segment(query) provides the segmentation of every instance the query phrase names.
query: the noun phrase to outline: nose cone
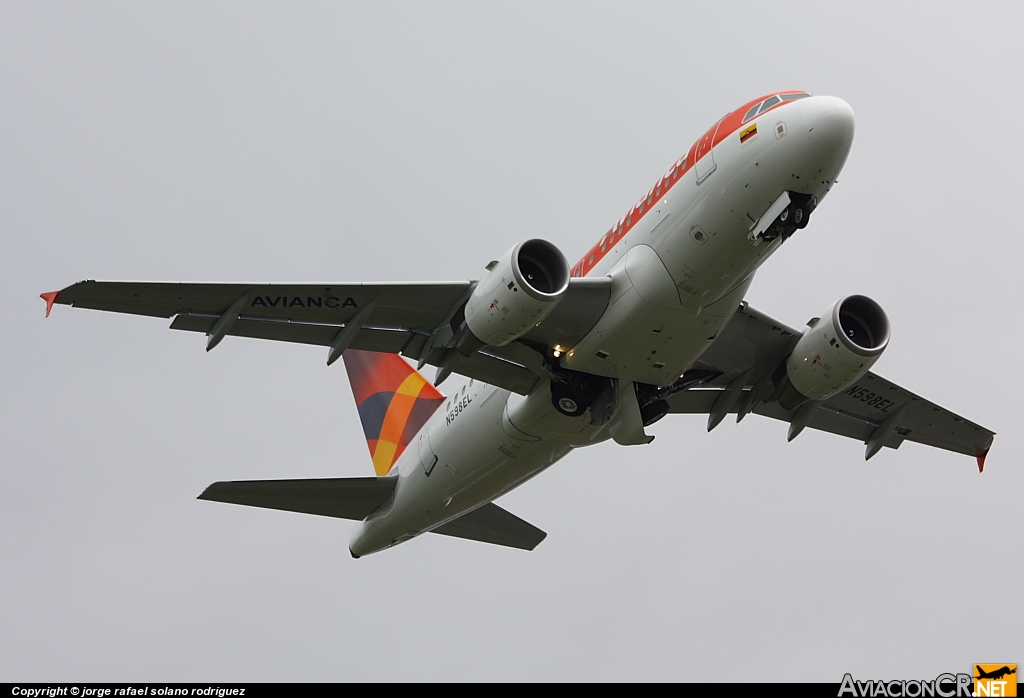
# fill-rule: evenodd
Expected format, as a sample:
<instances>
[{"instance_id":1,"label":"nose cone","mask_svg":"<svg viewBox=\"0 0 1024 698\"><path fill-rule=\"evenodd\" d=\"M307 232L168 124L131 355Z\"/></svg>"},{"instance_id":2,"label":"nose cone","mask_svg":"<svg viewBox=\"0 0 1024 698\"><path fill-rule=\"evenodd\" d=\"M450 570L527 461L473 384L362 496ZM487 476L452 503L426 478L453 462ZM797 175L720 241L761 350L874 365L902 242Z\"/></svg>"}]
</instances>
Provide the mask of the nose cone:
<instances>
[{"instance_id":1,"label":"nose cone","mask_svg":"<svg viewBox=\"0 0 1024 698\"><path fill-rule=\"evenodd\" d=\"M846 151L851 147L855 128L855 120L852 108L843 100L837 97L819 96L803 100L804 118L810 137L821 146L829 150Z\"/></svg>"}]
</instances>

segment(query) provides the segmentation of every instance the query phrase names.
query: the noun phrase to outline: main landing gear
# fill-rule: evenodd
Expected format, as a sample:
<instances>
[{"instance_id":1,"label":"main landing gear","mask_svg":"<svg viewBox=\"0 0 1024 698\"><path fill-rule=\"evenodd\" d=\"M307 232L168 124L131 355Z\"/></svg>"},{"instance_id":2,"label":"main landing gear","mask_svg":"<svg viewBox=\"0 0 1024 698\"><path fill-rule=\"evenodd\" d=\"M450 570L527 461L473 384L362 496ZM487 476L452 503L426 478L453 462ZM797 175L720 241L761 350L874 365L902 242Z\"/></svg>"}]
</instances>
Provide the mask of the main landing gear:
<instances>
[{"instance_id":1,"label":"main landing gear","mask_svg":"<svg viewBox=\"0 0 1024 698\"><path fill-rule=\"evenodd\" d=\"M589 408L591 412L590 424L598 428L609 422L614 415L616 408L615 382L609 378L562 368L556 355L550 346L524 340L518 340L524 345L540 353L543 358L542 367L550 382L551 404L561 414L570 417L581 417Z\"/></svg>"},{"instance_id":2,"label":"main landing gear","mask_svg":"<svg viewBox=\"0 0 1024 698\"><path fill-rule=\"evenodd\" d=\"M582 381L570 381L563 384L552 381L551 386L552 404L561 414L571 417L581 416L589 406L590 401L585 389L585 386L581 385Z\"/></svg>"},{"instance_id":3,"label":"main landing gear","mask_svg":"<svg viewBox=\"0 0 1024 698\"><path fill-rule=\"evenodd\" d=\"M571 417L582 416L589 408L591 412L590 424L598 428L608 423L615 414L616 406L615 384L611 379L595 375L563 370L551 378L551 401L556 410L562 414Z\"/></svg>"}]
</instances>

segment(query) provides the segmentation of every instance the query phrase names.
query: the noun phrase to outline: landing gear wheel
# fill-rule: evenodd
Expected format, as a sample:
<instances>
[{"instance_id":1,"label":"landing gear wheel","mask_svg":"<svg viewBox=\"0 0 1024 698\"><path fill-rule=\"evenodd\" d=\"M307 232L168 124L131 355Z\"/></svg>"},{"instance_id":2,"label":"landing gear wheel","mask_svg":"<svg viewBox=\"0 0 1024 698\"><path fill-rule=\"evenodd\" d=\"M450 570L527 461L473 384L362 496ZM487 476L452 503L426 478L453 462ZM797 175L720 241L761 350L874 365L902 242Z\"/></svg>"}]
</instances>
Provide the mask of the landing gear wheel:
<instances>
[{"instance_id":1,"label":"landing gear wheel","mask_svg":"<svg viewBox=\"0 0 1024 698\"><path fill-rule=\"evenodd\" d=\"M792 206L789 206L780 213L777 219L778 223L783 226L787 225L790 221L792 214Z\"/></svg>"},{"instance_id":2,"label":"landing gear wheel","mask_svg":"<svg viewBox=\"0 0 1024 698\"><path fill-rule=\"evenodd\" d=\"M796 206L794 209L794 213L793 220L798 230L806 227L809 221L809 210L804 206Z\"/></svg>"},{"instance_id":3,"label":"landing gear wheel","mask_svg":"<svg viewBox=\"0 0 1024 698\"><path fill-rule=\"evenodd\" d=\"M559 413L571 417L576 417L585 413L588 407L586 396L584 392L575 388L570 385L562 385L552 384L552 404Z\"/></svg>"},{"instance_id":4,"label":"landing gear wheel","mask_svg":"<svg viewBox=\"0 0 1024 698\"><path fill-rule=\"evenodd\" d=\"M658 400L641 408L641 418L644 426L648 426L656 422L668 414L670 407L667 401L663 400Z\"/></svg>"},{"instance_id":5,"label":"landing gear wheel","mask_svg":"<svg viewBox=\"0 0 1024 698\"><path fill-rule=\"evenodd\" d=\"M578 403L570 397L560 397L557 402L557 408L562 412L569 415L575 415L580 412Z\"/></svg>"}]
</instances>

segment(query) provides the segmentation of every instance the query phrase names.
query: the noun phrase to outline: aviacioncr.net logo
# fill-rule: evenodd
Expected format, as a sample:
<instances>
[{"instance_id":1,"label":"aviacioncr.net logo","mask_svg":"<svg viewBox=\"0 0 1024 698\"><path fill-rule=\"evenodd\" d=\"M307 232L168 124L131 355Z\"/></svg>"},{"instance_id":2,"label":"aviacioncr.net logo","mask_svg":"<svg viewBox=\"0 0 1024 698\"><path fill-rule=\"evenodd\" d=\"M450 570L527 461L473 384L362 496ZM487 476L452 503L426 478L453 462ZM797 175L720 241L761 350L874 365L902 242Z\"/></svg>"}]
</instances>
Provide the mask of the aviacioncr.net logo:
<instances>
[{"instance_id":1,"label":"aviacioncr.net logo","mask_svg":"<svg viewBox=\"0 0 1024 698\"><path fill-rule=\"evenodd\" d=\"M855 698L972 698L972 675L964 673L953 674L949 673L941 674L933 680L869 680L859 681L854 679L848 672L843 678L837 698L848 696Z\"/></svg>"}]
</instances>

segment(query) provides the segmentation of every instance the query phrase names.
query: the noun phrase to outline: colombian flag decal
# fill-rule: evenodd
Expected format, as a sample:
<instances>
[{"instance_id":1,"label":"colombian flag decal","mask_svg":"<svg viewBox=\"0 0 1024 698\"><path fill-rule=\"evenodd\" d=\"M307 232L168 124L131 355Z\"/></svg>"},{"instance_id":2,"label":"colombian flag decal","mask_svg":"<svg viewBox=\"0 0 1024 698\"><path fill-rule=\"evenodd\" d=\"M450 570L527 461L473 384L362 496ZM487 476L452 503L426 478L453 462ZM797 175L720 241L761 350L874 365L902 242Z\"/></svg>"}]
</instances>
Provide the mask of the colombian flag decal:
<instances>
[{"instance_id":1,"label":"colombian flag decal","mask_svg":"<svg viewBox=\"0 0 1024 698\"><path fill-rule=\"evenodd\" d=\"M739 138L740 136L740 142L743 143L757 135L757 127L756 122L748 127L740 131Z\"/></svg>"},{"instance_id":2,"label":"colombian flag decal","mask_svg":"<svg viewBox=\"0 0 1024 698\"><path fill-rule=\"evenodd\" d=\"M343 356L376 474L385 476L428 419L444 400L442 395L404 360L399 355L348 349Z\"/></svg>"}]
</instances>

